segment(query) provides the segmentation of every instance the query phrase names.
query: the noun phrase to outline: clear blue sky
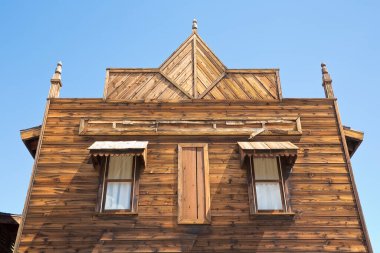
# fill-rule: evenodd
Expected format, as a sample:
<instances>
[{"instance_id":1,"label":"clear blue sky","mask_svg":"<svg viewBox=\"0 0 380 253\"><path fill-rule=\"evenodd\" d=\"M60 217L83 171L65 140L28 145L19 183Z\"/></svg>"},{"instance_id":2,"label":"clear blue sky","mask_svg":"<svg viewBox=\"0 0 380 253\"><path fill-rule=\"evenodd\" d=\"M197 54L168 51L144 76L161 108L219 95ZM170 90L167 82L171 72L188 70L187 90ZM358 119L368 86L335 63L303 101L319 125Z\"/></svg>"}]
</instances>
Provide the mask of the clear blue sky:
<instances>
[{"instance_id":1,"label":"clear blue sky","mask_svg":"<svg viewBox=\"0 0 380 253\"><path fill-rule=\"evenodd\" d=\"M35 126L41 123L51 78L57 61L63 60L63 86L60 97L102 97L106 67L156 67L177 48L191 32L191 22L194 17L198 18L199 33L228 68L280 68L281 79L284 97L324 97L321 81L320 62L325 61L333 79L333 87L339 103L343 123L354 128L365 132L365 139L352 161L359 194L374 249L380 252L379 185L380 171L379 167L380 83L379 73L380 43L380 1L329 0L313 1L193 1L134 1L29 1L10 1L0 0L0 84L2 89L1 108L1 141L0 150L3 155L0 180L0 212L22 213L33 161L20 139L19 130Z\"/></svg>"}]
</instances>

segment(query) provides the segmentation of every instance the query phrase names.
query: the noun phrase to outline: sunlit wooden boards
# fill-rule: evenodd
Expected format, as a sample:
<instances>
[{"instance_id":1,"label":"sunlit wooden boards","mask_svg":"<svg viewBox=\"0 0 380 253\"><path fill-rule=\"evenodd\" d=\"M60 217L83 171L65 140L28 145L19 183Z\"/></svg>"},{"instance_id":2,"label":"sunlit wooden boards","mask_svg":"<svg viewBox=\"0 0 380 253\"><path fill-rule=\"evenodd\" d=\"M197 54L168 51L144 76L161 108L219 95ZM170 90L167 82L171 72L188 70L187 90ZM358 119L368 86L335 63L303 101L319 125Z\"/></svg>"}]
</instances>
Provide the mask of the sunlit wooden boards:
<instances>
[{"instance_id":1,"label":"sunlit wooden boards","mask_svg":"<svg viewBox=\"0 0 380 253\"><path fill-rule=\"evenodd\" d=\"M331 99L288 99L258 102L246 101L181 101L168 103L154 102L107 102L101 99L52 99L50 105L34 182L20 245L20 252L187 252L366 252L367 248L348 170L344 155L333 103ZM299 148L297 160L287 181L292 209L296 214L293 220L282 217L270 217L256 218L249 215L247 172L241 168L238 142L249 142L247 134L231 136L137 135L78 135L81 118L96 119L107 122L121 122L126 119L138 119L142 121L167 120L237 120L246 119L267 120L277 118L299 118L302 122L302 135L292 135L284 134L256 136L254 141L290 141ZM147 149L147 165L141 174L138 215L132 216L100 216L95 212L99 179L99 173L89 161L88 147L96 141L149 141ZM208 143L211 222L209 225L178 225L178 143Z\"/></svg>"},{"instance_id":2,"label":"sunlit wooden boards","mask_svg":"<svg viewBox=\"0 0 380 253\"><path fill-rule=\"evenodd\" d=\"M121 72L121 71L114 72L109 69L109 78L106 86L107 92L107 99L124 100L138 99L167 100L179 100L186 99L186 95L184 94L158 72L141 72L131 71L133 72L125 71Z\"/></svg>"},{"instance_id":3,"label":"sunlit wooden boards","mask_svg":"<svg viewBox=\"0 0 380 253\"><path fill-rule=\"evenodd\" d=\"M190 36L159 68L141 69L119 69L111 68L107 70L104 99L109 100L169 100L202 99L220 100L227 99L248 99L252 100L273 99L281 99L281 90L278 73L278 69L237 69L231 70L226 67L222 63L208 47L202 39L195 33Z\"/></svg>"}]
</instances>

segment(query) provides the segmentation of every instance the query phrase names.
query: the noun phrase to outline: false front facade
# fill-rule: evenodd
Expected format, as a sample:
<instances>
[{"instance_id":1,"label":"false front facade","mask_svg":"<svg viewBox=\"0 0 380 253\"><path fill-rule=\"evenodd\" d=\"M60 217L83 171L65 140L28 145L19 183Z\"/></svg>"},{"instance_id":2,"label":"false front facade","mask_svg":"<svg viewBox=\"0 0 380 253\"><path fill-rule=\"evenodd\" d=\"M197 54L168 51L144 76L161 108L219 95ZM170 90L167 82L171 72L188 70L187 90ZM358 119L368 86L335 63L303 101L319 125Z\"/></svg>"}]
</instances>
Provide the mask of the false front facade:
<instances>
[{"instance_id":1,"label":"false front facade","mask_svg":"<svg viewBox=\"0 0 380 253\"><path fill-rule=\"evenodd\" d=\"M361 142L364 134L342 126L327 67L322 64L323 82L327 98L299 99L282 97L279 73L278 69L228 69L207 46L198 34L195 22L192 34L158 69L107 69L103 99L59 98L61 83L61 63L57 67L52 82L42 126L22 131L22 138L35 159L35 163L16 246L19 252L45 251L64 252L283 252L372 252L353 178L350 157Z\"/></svg>"}]
</instances>

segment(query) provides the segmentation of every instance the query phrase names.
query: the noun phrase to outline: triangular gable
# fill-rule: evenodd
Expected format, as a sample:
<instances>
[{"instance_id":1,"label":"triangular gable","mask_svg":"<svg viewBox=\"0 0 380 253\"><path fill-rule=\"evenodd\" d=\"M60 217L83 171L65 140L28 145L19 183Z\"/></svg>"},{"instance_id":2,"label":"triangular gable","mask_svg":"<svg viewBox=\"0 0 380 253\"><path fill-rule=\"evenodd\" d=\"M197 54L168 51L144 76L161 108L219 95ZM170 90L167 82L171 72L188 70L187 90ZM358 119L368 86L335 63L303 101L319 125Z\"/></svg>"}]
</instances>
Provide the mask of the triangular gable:
<instances>
[{"instance_id":1,"label":"triangular gable","mask_svg":"<svg viewBox=\"0 0 380 253\"><path fill-rule=\"evenodd\" d=\"M166 59L160 67L156 69L108 69L107 73L104 97L107 100L169 100L204 99L228 100L235 99L264 100L281 99L281 92L278 75L278 70L274 69L264 70L228 70L201 38L194 29L192 34L174 51L170 57Z\"/></svg>"},{"instance_id":2,"label":"triangular gable","mask_svg":"<svg viewBox=\"0 0 380 253\"><path fill-rule=\"evenodd\" d=\"M169 80L174 83L175 83L185 91L189 96L194 97L194 91L193 87L194 79L194 43L193 43L195 35L193 34L162 64L159 69L162 74Z\"/></svg>"}]
</instances>

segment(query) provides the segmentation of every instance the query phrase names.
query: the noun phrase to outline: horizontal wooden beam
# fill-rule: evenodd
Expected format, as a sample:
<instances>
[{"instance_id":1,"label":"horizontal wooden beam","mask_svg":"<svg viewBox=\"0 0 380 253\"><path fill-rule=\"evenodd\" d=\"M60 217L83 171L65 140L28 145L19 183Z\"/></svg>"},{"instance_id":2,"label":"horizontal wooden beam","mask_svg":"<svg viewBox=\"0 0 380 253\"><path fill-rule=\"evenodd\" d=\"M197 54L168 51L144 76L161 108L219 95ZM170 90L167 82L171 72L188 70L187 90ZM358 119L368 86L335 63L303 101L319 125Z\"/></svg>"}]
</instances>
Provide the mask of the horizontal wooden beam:
<instances>
[{"instance_id":1,"label":"horizontal wooden beam","mask_svg":"<svg viewBox=\"0 0 380 253\"><path fill-rule=\"evenodd\" d=\"M250 136L260 128L260 135L302 135L301 123L299 118L296 119L279 119L257 120L134 120L112 121L93 119L80 119L79 135L245 135ZM186 126L191 125L191 127Z\"/></svg>"}]
</instances>

